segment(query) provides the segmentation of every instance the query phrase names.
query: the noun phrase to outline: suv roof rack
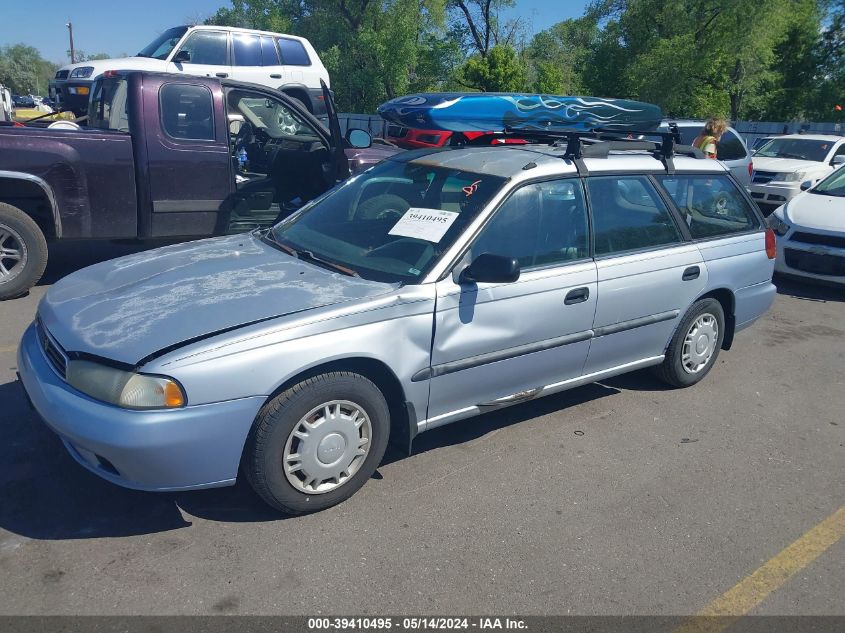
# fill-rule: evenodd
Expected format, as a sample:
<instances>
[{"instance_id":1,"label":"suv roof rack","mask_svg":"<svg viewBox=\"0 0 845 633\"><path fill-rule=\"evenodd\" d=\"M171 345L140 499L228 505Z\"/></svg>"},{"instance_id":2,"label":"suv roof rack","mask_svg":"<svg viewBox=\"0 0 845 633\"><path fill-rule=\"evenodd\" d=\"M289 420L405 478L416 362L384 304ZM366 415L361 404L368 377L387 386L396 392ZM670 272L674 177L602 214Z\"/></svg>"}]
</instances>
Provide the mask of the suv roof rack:
<instances>
[{"instance_id":1,"label":"suv roof rack","mask_svg":"<svg viewBox=\"0 0 845 633\"><path fill-rule=\"evenodd\" d=\"M470 141L460 142L461 134L453 134L454 144L487 145L493 140L522 139L530 142L559 146L566 145L562 158L573 160L580 175L588 175L588 170L583 161L584 158L607 158L612 151L644 151L651 152L655 158L661 161L669 174L674 173L673 156L682 155L703 159L705 155L699 149L681 144L678 126L670 122L668 131L612 128L596 128L590 131L572 130L542 130L514 127L507 127L504 132L485 134ZM645 140L642 136L658 136L662 139L658 141Z\"/></svg>"}]
</instances>

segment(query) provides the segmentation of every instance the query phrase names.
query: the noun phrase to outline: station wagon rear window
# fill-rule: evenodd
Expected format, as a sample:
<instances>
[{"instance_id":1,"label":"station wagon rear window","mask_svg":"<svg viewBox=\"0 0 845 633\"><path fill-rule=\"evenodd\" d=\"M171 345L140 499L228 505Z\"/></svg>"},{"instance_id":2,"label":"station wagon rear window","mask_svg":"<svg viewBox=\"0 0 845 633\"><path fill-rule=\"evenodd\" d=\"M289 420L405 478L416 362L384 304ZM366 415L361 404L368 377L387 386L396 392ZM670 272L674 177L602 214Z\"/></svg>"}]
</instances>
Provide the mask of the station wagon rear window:
<instances>
[{"instance_id":1,"label":"station wagon rear window","mask_svg":"<svg viewBox=\"0 0 845 633\"><path fill-rule=\"evenodd\" d=\"M659 181L672 198L685 220L694 239L705 238L759 229L759 223L748 201L739 191L727 175L676 175L674 176L658 176Z\"/></svg>"}]
</instances>

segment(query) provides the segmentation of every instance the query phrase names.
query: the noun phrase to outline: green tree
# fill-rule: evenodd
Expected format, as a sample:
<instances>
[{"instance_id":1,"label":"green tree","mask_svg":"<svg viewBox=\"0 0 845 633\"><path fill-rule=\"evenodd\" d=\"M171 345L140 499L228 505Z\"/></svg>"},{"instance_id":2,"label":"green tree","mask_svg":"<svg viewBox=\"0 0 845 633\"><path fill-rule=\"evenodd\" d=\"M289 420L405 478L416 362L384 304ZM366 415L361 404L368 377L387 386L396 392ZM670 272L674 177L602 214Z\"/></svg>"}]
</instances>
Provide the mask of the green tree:
<instances>
[{"instance_id":1,"label":"green tree","mask_svg":"<svg viewBox=\"0 0 845 633\"><path fill-rule=\"evenodd\" d=\"M511 46L505 45L496 45L489 50L486 56L476 55L468 59L461 71L462 83L468 87L475 88L484 92L517 92L525 89L526 81L525 65Z\"/></svg>"},{"instance_id":2,"label":"green tree","mask_svg":"<svg viewBox=\"0 0 845 633\"><path fill-rule=\"evenodd\" d=\"M531 64L533 75L532 87L535 92L550 94L577 94L583 91L585 82L583 77L584 67L599 33L597 22L591 15L580 18L566 20L536 34L527 47L527 56Z\"/></svg>"},{"instance_id":3,"label":"green tree","mask_svg":"<svg viewBox=\"0 0 845 633\"><path fill-rule=\"evenodd\" d=\"M101 53L89 54L84 51L78 49L74 51L75 60L77 63L82 62L109 59L113 57L106 53ZM70 58L70 50L67 50L66 53L68 58Z\"/></svg>"},{"instance_id":4,"label":"green tree","mask_svg":"<svg viewBox=\"0 0 845 633\"><path fill-rule=\"evenodd\" d=\"M56 65L43 59L37 49L21 43L0 48L0 82L8 87L15 94L46 94L48 83L57 69Z\"/></svg>"}]
</instances>

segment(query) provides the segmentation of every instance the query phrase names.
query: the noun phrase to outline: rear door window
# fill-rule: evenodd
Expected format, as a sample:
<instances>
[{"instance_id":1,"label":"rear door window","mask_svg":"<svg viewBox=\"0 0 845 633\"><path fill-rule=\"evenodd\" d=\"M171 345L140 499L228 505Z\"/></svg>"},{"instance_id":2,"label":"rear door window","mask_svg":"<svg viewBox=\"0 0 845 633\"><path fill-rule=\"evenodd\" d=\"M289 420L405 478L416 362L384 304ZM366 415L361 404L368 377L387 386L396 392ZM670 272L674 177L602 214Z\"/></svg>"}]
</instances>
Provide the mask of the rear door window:
<instances>
[{"instance_id":1,"label":"rear door window","mask_svg":"<svg viewBox=\"0 0 845 633\"><path fill-rule=\"evenodd\" d=\"M215 140L212 95L210 90L204 86L178 83L169 83L161 87L160 94L160 111L163 129L171 138L190 140Z\"/></svg>"},{"instance_id":2,"label":"rear door window","mask_svg":"<svg viewBox=\"0 0 845 633\"><path fill-rule=\"evenodd\" d=\"M262 52L260 40L257 35L239 34L233 34L233 40L234 62L235 66L262 66Z\"/></svg>"},{"instance_id":3,"label":"rear door window","mask_svg":"<svg viewBox=\"0 0 845 633\"><path fill-rule=\"evenodd\" d=\"M297 66L310 66L311 62L305 49L302 43L297 40L282 38L277 39L281 55L283 64Z\"/></svg>"},{"instance_id":4,"label":"rear door window","mask_svg":"<svg viewBox=\"0 0 845 633\"><path fill-rule=\"evenodd\" d=\"M670 212L649 180L643 176L609 176L586 178L593 223L595 254L599 256L648 249L681 242L681 236Z\"/></svg>"},{"instance_id":5,"label":"rear door window","mask_svg":"<svg viewBox=\"0 0 845 633\"><path fill-rule=\"evenodd\" d=\"M694 239L708 238L754 230L760 227L759 222L749 203L727 175L675 175L671 176L657 176L658 180L671 197L680 211Z\"/></svg>"}]
</instances>

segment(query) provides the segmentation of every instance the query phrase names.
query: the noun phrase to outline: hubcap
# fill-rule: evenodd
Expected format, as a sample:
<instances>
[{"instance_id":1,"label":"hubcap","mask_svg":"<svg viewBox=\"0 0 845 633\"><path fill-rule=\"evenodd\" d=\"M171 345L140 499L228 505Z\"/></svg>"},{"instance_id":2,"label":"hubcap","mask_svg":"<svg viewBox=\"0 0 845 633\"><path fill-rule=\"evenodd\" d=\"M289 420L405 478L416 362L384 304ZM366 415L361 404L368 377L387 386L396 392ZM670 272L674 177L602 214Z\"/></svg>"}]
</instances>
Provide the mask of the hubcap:
<instances>
[{"instance_id":1,"label":"hubcap","mask_svg":"<svg viewBox=\"0 0 845 633\"><path fill-rule=\"evenodd\" d=\"M27 260L27 253L25 243L18 233L11 228L7 226L0 224L0 283L4 283L9 281L16 277L24 268Z\"/></svg>"},{"instance_id":2,"label":"hubcap","mask_svg":"<svg viewBox=\"0 0 845 633\"><path fill-rule=\"evenodd\" d=\"M298 490L307 494L323 494L336 489L348 481L359 469L366 459L370 449L372 430L370 419L362 407L350 401L336 400L317 406L300 419L287 439L283 456L283 465L287 479Z\"/></svg>"},{"instance_id":3,"label":"hubcap","mask_svg":"<svg viewBox=\"0 0 845 633\"><path fill-rule=\"evenodd\" d=\"M718 339L718 322L715 316L709 313L704 313L693 322L685 337L682 352L682 363L686 372L693 374L699 372L707 366L715 352Z\"/></svg>"}]
</instances>

